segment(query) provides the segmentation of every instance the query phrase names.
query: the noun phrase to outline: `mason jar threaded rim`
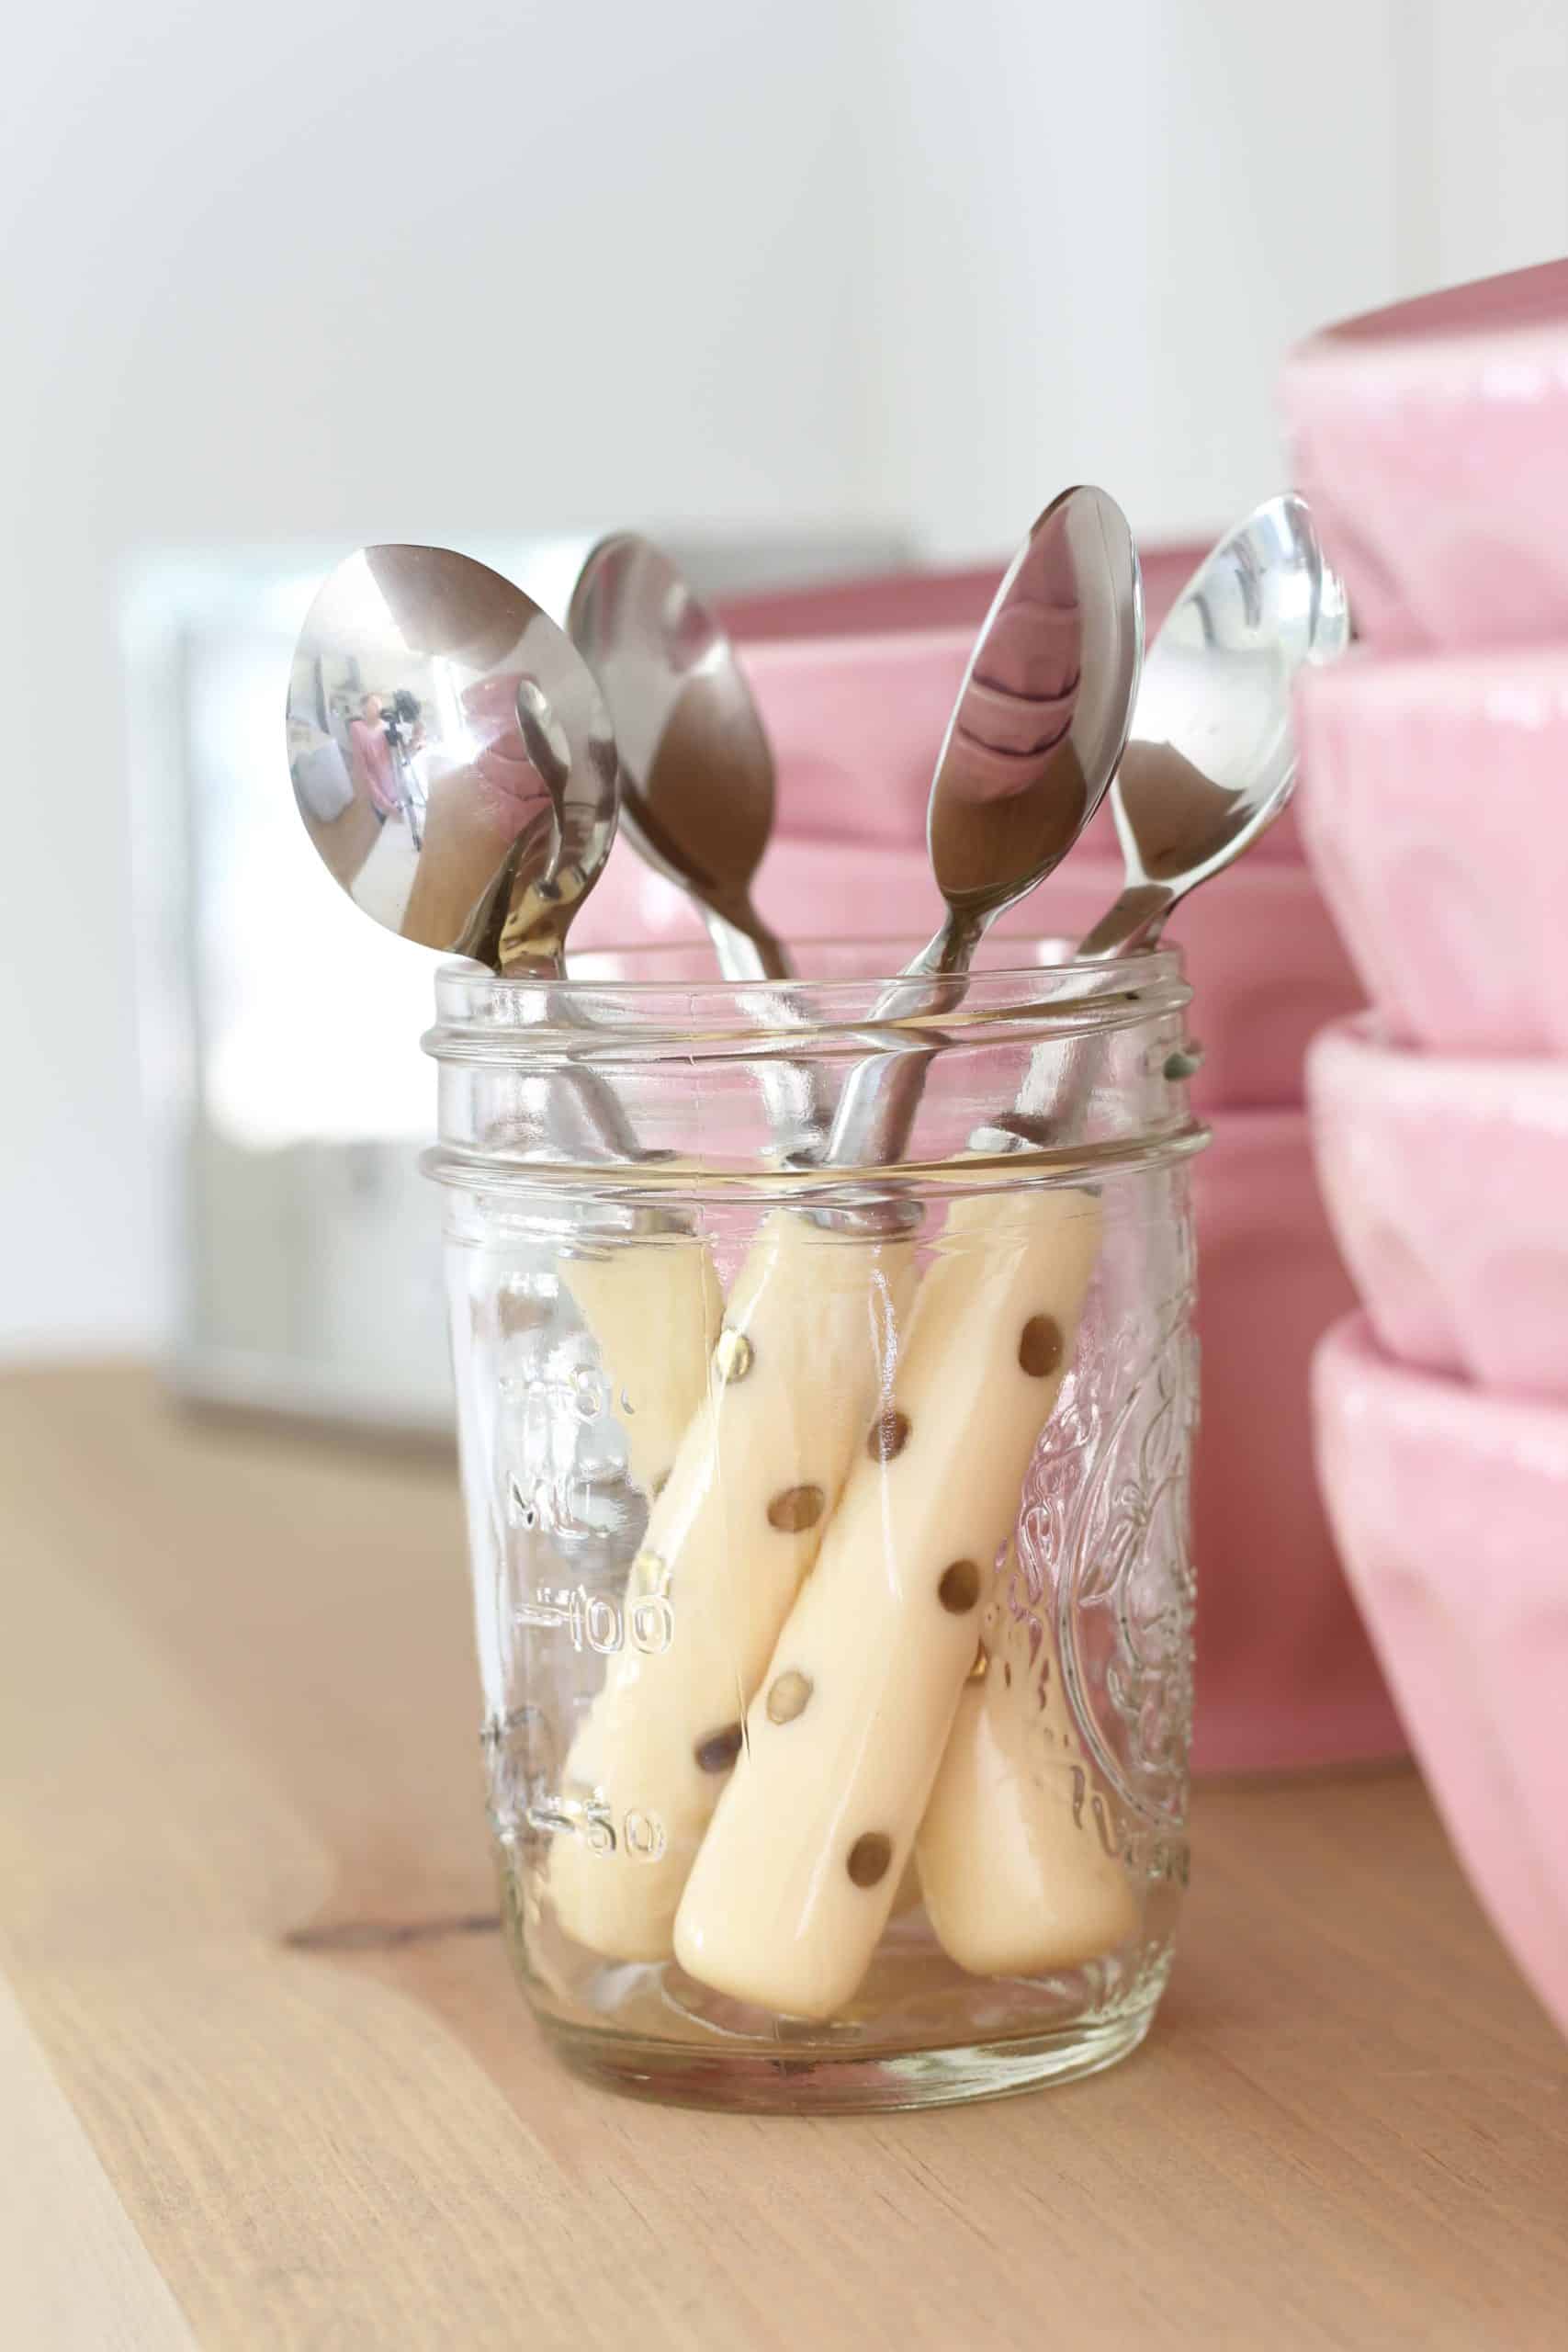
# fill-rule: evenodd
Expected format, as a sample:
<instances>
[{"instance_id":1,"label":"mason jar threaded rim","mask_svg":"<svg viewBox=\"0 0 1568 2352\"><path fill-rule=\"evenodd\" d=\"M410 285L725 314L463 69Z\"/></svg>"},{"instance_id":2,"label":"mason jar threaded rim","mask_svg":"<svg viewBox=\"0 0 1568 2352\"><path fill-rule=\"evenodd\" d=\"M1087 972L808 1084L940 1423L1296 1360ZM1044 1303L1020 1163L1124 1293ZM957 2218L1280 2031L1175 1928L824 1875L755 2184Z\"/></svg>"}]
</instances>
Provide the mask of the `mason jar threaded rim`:
<instances>
[{"instance_id":1,"label":"mason jar threaded rim","mask_svg":"<svg viewBox=\"0 0 1568 2352\"><path fill-rule=\"evenodd\" d=\"M875 1008L924 942L910 939L803 941L795 952L830 966L877 956L877 971L828 971L790 979L730 981L710 975L711 951L705 943L666 943L626 949L593 949L574 957L570 979L502 977L475 963L449 961L435 972L436 1022L421 1044L436 1061L512 1061L525 1046L530 1059L581 1061L591 1044L594 1059L728 1057L754 1060L759 1054L874 1050L879 1032L891 1042L916 1030L972 1046L989 1025L1014 1043L1036 1024L1043 1035L1097 1034L1183 1010L1192 996L1178 949L1161 948L1101 961L1074 961L1067 941L983 940L958 1001L943 1012L887 1017ZM783 1014L776 1022L763 1015L764 1005Z\"/></svg>"},{"instance_id":2,"label":"mason jar threaded rim","mask_svg":"<svg viewBox=\"0 0 1568 2352\"><path fill-rule=\"evenodd\" d=\"M1186 1102L1183 1014L1191 996L1178 950L1164 948L1102 962L1076 962L1063 940L987 939L958 998L940 1012L886 1012L884 1001L921 943L910 940L807 942L794 950L808 978L739 983L716 977L706 941L591 951L574 960L571 980L501 978L477 964L449 963L436 972L437 1023L422 1042L442 1069L440 1142L423 1156L424 1171L443 1185L497 1192L590 1188L602 1197L648 1204L662 1196L772 1198L825 1209L871 1182L881 1191L983 1189L1185 1159L1208 1140ZM840 1078L879 1050L931 1057L930 1095L940 1092L945 1072L990 1067L997 1081L985 1107L993 1119L1006 1113L1037 1048L1059 1057L1091 1052L1124 1072L1141 1062L1144 1073L1122 1097L1109 1132L1070 1128L988 1148L917 1129L897 1164L821 1167L748 1150L577 1154L559 1144L541 1101L555 1090L597 1085L626 1101L667 1102L671 1087L708 1104L739 1081L766 1086L769 1070L809 1063ZM519 1086L534 1095L533 1114L509 1126Z\"/></svg>"}]
</instances>

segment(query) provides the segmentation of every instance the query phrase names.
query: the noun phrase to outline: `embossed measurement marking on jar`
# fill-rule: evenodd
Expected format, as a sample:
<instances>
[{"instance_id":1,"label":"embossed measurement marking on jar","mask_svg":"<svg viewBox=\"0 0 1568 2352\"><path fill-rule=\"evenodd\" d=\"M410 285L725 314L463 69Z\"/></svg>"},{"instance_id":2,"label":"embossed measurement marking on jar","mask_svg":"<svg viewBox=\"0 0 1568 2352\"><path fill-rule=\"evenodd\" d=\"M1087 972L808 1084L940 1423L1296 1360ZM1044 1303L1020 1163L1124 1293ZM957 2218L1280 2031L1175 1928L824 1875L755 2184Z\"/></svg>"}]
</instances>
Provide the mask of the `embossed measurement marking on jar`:
<instances>
[{"instance_id":1,"label":"embossed measurement marking on jar","mask_svg":"<svg viewBox=\"0 0 1568 2352\"><path fill-rule=\"evenodd\" d=\"M638 1808L627 1808L618 1821L604 1799L574 1800L561 1795L546 1794L531 1802L525 1815L530 1827L547 1836L571 1836L586 1845L592 1852L607 1858L620 1851L633 1859L652 1861L663 1854L667 1838L660 1815Z\"/></svg>"},{"instance_id":2,"label":"embossed measurement marking on jar","mask_svg":"<svg viewBox=\"0 0 1568 2352\"><path fill-rule=\"evenodd\" d=\"M531 1369L506 1374L502 1384L507 1396L516 1401L538 1401L568 1407L582 1423L591 1424L617 1409L617 1402L604 1374L591 1366L579 1366L568 1373L543 1373Z\"/></svg>"},{"instance_id":3,"label":"embossed measurement marking on jar","mask_svg":"<svg viewBox=\"0 0 1568 2352\"><path fill-rule=\"evenodd\" d=\"M646 1594L624 1604L602 1594L591 1594L582 1584L572 1588L542 1587L517 1606L514 1619L519 1625L566 1629L576 1650L588 1649L602 1655L614 1655L627 1645L645 1655L660 1655L669 1650L675 1632L671 1601L662 1593Z\"/></svg>"},{"instance_id":4,"label":"embossed measurement marking on jar","mask_svg":"<svg viewBox=\"0 0 1568 2352\"><path fill-rule=\"evenodd\" d=\"M515 1473L508 1474L505 1510L508 1524L525 1536L538 1533L591 1539L605 1534L616 1509L612 1499L596 1489L592 1482L570 1471L551 1479L535 1478L526 1487Z\"/></svg>"}]
</instances>

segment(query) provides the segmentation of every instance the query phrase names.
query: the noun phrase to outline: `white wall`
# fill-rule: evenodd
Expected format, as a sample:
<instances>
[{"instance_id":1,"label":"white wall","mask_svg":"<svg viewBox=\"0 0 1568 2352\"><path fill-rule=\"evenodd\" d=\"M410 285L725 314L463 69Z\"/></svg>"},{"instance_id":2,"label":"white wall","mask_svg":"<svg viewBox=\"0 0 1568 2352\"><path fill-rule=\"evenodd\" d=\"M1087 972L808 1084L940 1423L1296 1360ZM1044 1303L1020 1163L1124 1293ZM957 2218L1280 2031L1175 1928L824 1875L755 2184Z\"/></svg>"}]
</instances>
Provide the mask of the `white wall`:
<instances>
[{"instance_id":1,"label":"white wall","mask_svg":"<svg viewBox=\"0 0 1568 2352\"><path fill-rule=\"evenodd\" d=\"M0 629L6 650L0 954L16 975L0 1012L6 1110L0 1172L0 1347L136 1341L150 1323L110 571L121 551L147 540L448 537L615 518L748 523L838 514L863 503L853 360L860 258L843 225L859 157L846 18L830 0L795 0L783 40L772 0L595 0L592 6L378 0L271 0L264 10L167 0L48 0L11 24L0 104L0 276L10 292L0 384Z\"/></svg>"},{"instance_id":2,"label":"white wall","mask_svg":"<svg viewBox=\"0 0 1568 2352\"><path fill-rule=\"evenodd\" d=\"M1430 192L1425 223L1414 205L1412 271L1421 284L1469 278L1496 268L1499 255L1520 261L1545 257L1568 244L1568 12L1558 0L1433 0L1433 34L1427 50L1427 151L1411 156L1411 180Z\"/></svg>"},{"instance_id":3,"label":"white wall","mask_svg":"<svg viewBox=\"0 0 1568 2352\"><path fill-rule=\"evenodd\" d=\"M265 13L172 0L55 0L12 28L0 107L0 263L11 313L0 380L0 620L7 653L0 952L14 975L0 1018L7 1091L0 1183L0 1348L136 1343L151 1321L131 1012L126 829L111 626L113 565L145 541L468 536L620 519L724 527L838 517L908 518L938 552L965 554L1008 544L1044 492L1075 475L1105 479L1145 533L1201 531L1272 485L1279 470L1269 390L1281 346L1316 322L1432 283L1568 248L1568 28L1556 0L1318 0L1310 12L1235 0L595 0L595 5L275 0Z\"/></svg>"},{"instance_id":4,"label":"white wall","mask_svg":"<svg viewBox=\"0 0 1568 2352\"><path fill-rule=\"evenodd\" d=\"M1314 0L1310 9L1257 6L1256 0L1128 0L1088 9L1024 0L906 0L874 15L874 74L886 85L890 164L878 175L873 302L879 367L874 448L887 493L910 505L935 548L956 554L1014 540L1043 488L1077 478L1105 481L1148 537L1197 535L1279 484L1281 461L1270 396L1280 352L1320 322L1432 285L1548 256L1568 247L1568 12L1558 0Z\"/></svg>"}]
</instances>

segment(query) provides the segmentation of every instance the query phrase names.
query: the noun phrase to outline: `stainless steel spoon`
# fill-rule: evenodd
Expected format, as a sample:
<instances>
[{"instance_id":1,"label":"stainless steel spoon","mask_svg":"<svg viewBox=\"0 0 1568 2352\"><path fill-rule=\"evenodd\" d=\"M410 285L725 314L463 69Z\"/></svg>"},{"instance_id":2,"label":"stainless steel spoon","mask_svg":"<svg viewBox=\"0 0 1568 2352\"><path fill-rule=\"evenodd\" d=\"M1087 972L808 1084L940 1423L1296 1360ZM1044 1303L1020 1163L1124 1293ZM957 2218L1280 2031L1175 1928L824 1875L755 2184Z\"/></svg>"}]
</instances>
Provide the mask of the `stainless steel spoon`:
<instances>
[{"instance_id":1,"label":"stainless steel spoon","mask_svg":"<svg viewBox=\"0 0 1568 2352\"><path fill-rule=\"evenodd\" d=\"M721 973L731 981L792 978L785 951L751 903L751 884L772 831L776 781L771 748L732 643L667 556L638 534L619 533L602 539L586 559L570 600L566 629L600 684L615 729L621 769L623 822L627 836L648 862L694 900L709 931Z\"/></svg>"},{"instance_id":2,"label":"stainless steel spoon","mask_svg":"<svg viewBox=\"0 0 1568 2352\"><path fill-rule=\"evenodd\" d=\"M756 910L750 890L773 826L776 785L773 752L740 663L728 636L667 555L638 534L619 533L601 540L585 560L571 597L566 627L603 688L617 734L625 833L647 862L685 893L703 916L722 977L732 982L772 981L795 977L787 951ZM769 1057L759 1071L765 1113L777 1151L798 1161L815 1156L827 1132L832 1107L823 1074L811 1065ZM789 1027L799 1021L790 999L781 991L749 1008L763 1026Z\"/></svg>"},{"instance_id":3,"label":"stainless steel spoon","mask_svg":"<svg viewBox=\"0 0 1568 2352\"><path fill-rule=\"evenodd\" d=\"M1106 959L1153 944L1179 899L1238 857L1280 813L1293 788L1296 763L1291 694L1299 669L1337 660L1348 642L1349 616L1344 588L1325 558L1304 500L1287 492L1261 504L1213 550L1172 607L1145 663L1131 734L1111 796L1125 863L1127 887L1077 949L1078 959Z\"/></svg>"},{"instance_id":4,"label":"stainless steel spoon","mask_svg":"<svg viewBox=\"0 0 1568 2352\"><path fill-rule=\"evenodd\" d=\"M1185 896L1239 858L1284 808L1294 786L1297 759L1292 719L1292 689L1299 671L1337 660L1349 641L1350 619L1345 589L1323 553L1306 502L1289 492L1266 501L1213 548L1174 604L1145 662L1132 730L1111 796L1126 870L1123 891L1075 949L1077 960L1101 961L1156 946L1168 919ZM973 1149L1041 1144L1076 1123L1091 1087L1092 1062L1076 1052L1064 1082L1060 1046L1038 1048L1014 1111L971 1139Z\"/></svg>"},{"instance_id":5,"label":"stainless steel spoon","mask_svg":"<svg viewBox=\"0 0 1568 2352\"><path fill-rule=\"evenodd\" d=\"M428 947L471 955L503 973L559 974L569 922L602 870L616 829L616 752L609 717L591 673L566 636L519 588L485 566L446 549L385 544L363 548L337 567L316 595L301 632L291 673L288 719L296 791L307 829L330 871L359 906L390 929Z\"/></svg>"},{"instance_id":6,"label":"stainless steel spoon","mask_svg":"<svg viewBox=\"0 0 1568 2352\"><path fill-rule=\"evenodd\" d=\"M947 913L937 933L876 1009L881 1022L951 1010L984 933L997 917L1032 890L1058 864L1099 807L1122 753L1137 689L1142 652L1142 579L1130 529L1117 503L1099 488L1077 487L1061 493L1041 515L1006 573L976 641L938 760L928 810L928 846ZM907 1049L885 1052L859 1065L844 1088L824 1158L826 1164L886 1165L899 1158L910 1133L930 1058L915 1032Z\"/></svg>"},{"instance_id":7,"label":"stainless steel spoon","mask_svg":"<svg viewBox=\"0 0 1568 2352\"><path fill-rule=\"evenodd\" d=\"M336 568L312 600L291 669L287 720L296 797L315 847L341 886L373 919L421 945L470 956L502 975L560 978L570 922L603 870L615 832L618 804L615 735L595 680L570 639L522 590L484 565L446 549L389 543L362 548ZM576 1148L617 1160L645 1157L611 1089L586 1072L575 1071L551 1099L573 1106Z\"/></svg>"}]
</instances>

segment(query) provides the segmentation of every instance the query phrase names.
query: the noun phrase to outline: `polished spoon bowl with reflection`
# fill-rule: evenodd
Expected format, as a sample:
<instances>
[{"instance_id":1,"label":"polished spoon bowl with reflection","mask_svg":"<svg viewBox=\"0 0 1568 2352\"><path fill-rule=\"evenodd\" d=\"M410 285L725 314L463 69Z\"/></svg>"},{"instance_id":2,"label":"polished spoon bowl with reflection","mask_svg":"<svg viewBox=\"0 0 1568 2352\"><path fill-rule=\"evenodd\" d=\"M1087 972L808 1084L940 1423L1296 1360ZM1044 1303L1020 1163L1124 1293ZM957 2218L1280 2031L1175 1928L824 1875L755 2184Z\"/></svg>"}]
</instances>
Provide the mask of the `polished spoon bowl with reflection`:
<instances>
[{"instance_id":1,"label":"polished spoon bowl with reflection","mask_svg":"<svg viewBox=\"0 0 1568 2352\"><path fill-rule=\"evenodd\" d=\"M950 1010L958 1001L975 953L990 924L1043 882L1072 847L1101 802L1126 745L1142 662L1142 589L1138 558L1124 514L1104 490L1080 485L1062 492L1040 515L1006 572L977 638L936 764L928 808L928 846L946 912L940 929L877 1007L879 1021L911 1021ZM824 1159L827 1165L889 1165L901 1156L913 1125L931 1057L912 1030L906 1044L861 1063L844 1088Z\"/></svg>"},{"instance_id":2,"label":"polished spoon bowl with reflection","mask_svg":"<svg viewBox=\"0 0 1568 2352\"><path fill-rule=\"evenodd\" d=\"M420 945L470 956L505 977L564 978L566 940L573 916L600 876L615 834L618 808L616 750L609 716L592 673L566 635L525 592L489 567L451 550L404 543L364 547L335 568L311 602L290 670L287 726L296 799L313 844L340 886L371 919ZM581 1129L570 1142L592 1157L638 1161L644 1155L612 1090L587 1072L555 1091L558 1121L569 1100Z\"/></svg>"},{"instance_id":3,"label":"polished spoon bowl with reflection","mask_svg":"<svg viewBox=\"0 0 1568 2352\"><path fill-rule=\"evenodd\" d=\"M600 876L615 835L618 809L615 745L608 714L590 671L562 631L522 590L486 566L448 549L390 543L363 548L336 567L313 599L292 661L288 711L290 760L301 816L322 861L357 906L390 930L424 946L472 956L497 970L558 974L570 917Z\"/></svg>"},{"instance_id":4,"label":"polished spoon bowl with reflection","mask_svg":"<svg viewBox=\"0 0 1568 2352\"><path fill-rule=\"evenodd\" d=\"M604 538L590 551L577 581L567 616L567 632L598 681L617 735L624 832L646 861L693 900L710 933L721 975L733 982L793 977L783 945L754 908L751 887L774 822L776 783L772 750L742 668L728 637L671 559L645 537L624 531Z\"/></svg>"},{"instance_id":5,"label":"polished spoon bowl with reflection","mask_svg":"<svg viewBox=\"0 0 1568 2352\"><path fill-rule=\"evenodd\" d=\"M566 628L602 686L618 741L623 833L649 865L684 893L705 923L721 976L734 983L787 980L795 975L785 946L757 911L751 891L774 824L776 777L772 748L733 643L670 557L643 536L623 531L599 541L586 559L571 596ZM777 1153L798 1163L818 1153L833 1112L820 1070L783 1057L765 1059L759 1074L764 1111ZM748 1007L765 1026L787 1028L798 1020L789 994L776 990Z\"/></svg>"},{"instance_id":6,"label":"polished spoon bowl with reflection","mask_svg":"<svg viewBox=\"0 0 1568 2352\"><path fill-rule=\"evenodd\" d=\"M1264 502L1216 546L1176 600L1145 662L1129 740L1111 794L1125 864L1126 888L1076 950L1079 959L1102 959L1153 944L1179 900L1240 856L1280 814L1292 791L1297 769L1291 700L1299 670L1337 660L1349 642L1349 613L1344 587L1325 560L1305 501L1289 492Z\"/></svg>"}]
</instances>

